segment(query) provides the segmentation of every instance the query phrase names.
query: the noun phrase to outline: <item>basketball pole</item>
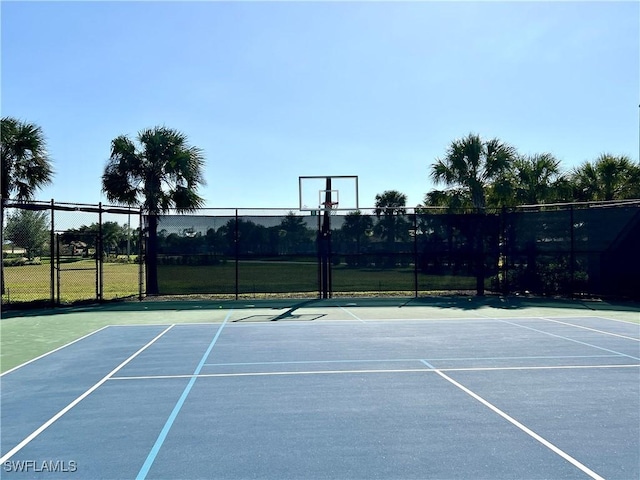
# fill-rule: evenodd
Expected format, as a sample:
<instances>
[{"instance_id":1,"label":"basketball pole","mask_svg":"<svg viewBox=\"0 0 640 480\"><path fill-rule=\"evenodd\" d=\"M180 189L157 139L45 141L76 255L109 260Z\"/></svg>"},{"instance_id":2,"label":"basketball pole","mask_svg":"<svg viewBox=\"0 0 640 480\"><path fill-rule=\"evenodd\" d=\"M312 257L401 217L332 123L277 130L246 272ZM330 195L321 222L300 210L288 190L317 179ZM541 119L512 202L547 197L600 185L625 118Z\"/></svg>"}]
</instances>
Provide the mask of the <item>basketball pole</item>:
<instances>
[{"instance_id":1,"label":"basketball pole","mask_svg":"<svg viewBox=\"0 0 640 480\"><path fill-rule=\"evenodd\" d=\"M331 244L330 207L332 203L331 188L331 177L326 177L325 196L324 203L322 227L320 233L319 246L321 254L321 296L323 299L330 298L331 292Z\"/></svg>"}]
</instances>

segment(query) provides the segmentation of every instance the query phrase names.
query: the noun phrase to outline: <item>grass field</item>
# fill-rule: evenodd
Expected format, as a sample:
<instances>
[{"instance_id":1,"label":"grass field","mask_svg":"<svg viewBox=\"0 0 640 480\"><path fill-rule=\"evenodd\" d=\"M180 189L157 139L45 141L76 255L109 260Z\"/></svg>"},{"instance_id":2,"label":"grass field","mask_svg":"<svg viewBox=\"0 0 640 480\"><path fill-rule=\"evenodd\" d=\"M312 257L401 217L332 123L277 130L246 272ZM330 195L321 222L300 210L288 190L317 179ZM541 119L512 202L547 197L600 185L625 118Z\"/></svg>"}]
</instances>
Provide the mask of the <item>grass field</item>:
<instances>
[{"instance_id":1,"label":"grass field","mask_svg":"<svg viewBox=\"0 0 640 480\"><path fill-rule=\"evenodd\" d=\"M238 265L238 294L292 293L318 292L318 268L315 262L240 261ZM236 268L234 261L221 264L206 266L174 265L161 265L158 271L161 294L235 294ZM343 264L332 267L333 292L412 292L415 288L413 267L379 268L353 268ZM5 293L2 297L3 303L46 301L51 298L51 272L49 264L5 267ZM96 299L96 267L93 259L60 265L60 300L63 304ZM114 263L103 263L103 299L107 300L134 296L139 293L139 268L138 264ZM418 290L475 290L475 278L470 276L442 276L418 274Z\"/></svg>"},{"instance_id":2,"label":"grass field","mask_svg":"<svg viewBox=\"0 0 640 480\"><path fill-rule=\"evenodd\" d=\"M316 292L318 288L318 265L314 262L241 261L238 265L238 293L267 293ZM162 290L168 294L223 293L234 293L236 273L234 261L223 264L206 266L172 265L164 265L159 268L159 280ZM414 267L378 268L356 268L343 265L332 266L332 283L334 292L371 292L414 291L415 287ZM418 274L418 290L475 290L475 280L473 276L431 275Z\"/></svg>"},{"instance_id":3,"label":"grass field","mask_svg":"<svg viewBox=\"0 0 640 480\"><path fill-rule=\"evenodd\" d=\"M4 267L5 283L5 294L1 296L3 303L13 303L51 300L51 266L47 262L41 265L32 265L9 267ZM94 260L84 260L61 265L60 274L60 303L70 303L79 301L96 299L96 264ZM114 263L103 263L103 299L109 299L122 298L137 295L139 291L139 268L138 264Z\"/></svg>"}]
</instances>

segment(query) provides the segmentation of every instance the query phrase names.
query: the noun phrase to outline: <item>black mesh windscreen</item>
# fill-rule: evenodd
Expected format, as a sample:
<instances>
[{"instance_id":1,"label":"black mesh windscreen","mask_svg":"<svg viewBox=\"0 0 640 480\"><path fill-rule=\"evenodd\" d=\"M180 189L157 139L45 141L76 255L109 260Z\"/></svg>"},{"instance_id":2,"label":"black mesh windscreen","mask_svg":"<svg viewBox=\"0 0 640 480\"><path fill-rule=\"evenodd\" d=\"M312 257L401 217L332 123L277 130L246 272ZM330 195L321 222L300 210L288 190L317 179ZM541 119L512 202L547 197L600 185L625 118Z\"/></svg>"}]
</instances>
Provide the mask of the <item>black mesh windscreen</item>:
<instances>
[{"instance_id":1,"label":"black mesh windscreen","mask_svg":"<svg viewBox=\"0 0 640 480\"><path fill-rule=\"evenodd\" d=\"M382 215L377 216L364 213L354 213L344 216L331 217L331 238L332 290L339 293L376 292L413 292L415 288L414 250L413 227L413 219L411 215L397 214Z\"/></svg>"},{"instance_id":2,"label":"black mesh windscreen","mask_svg":"<svg viewBox=\"0 0 640 480\"><path fill-rule=\"evenodd\" d=\"M530 292L538 294L562 294L617 295L637 298L640 290L639 278L640 210L637 206L621 207L569 208L559 211L518 212L505 214L505 263L504 268L506 292Z\"/></svg>"},{"instance_id":3,"label":"black mesh windscreen","mask_svg":"<svg viewBox=\"0 0 640 480\"><path fill-rule=\"evenodd\" d=\"M493 214L480 215L472 214L446 214L421 214L417 216L417 237L418 291L461 290L476 290L480 285L487 290L494 290L498 288L497 281L498 251L500 228L500 218Z\"/></svg>"},{"instance_id":4,"label":"black mesh windscreen","mask_svg":"<svg viewBox=\"0 0 640 480\"><path fill-rule=\"evenodd\" d=\"M317 229L315 218L292 215L282 216L165 216L160 219L158 230L159 254L158 259L158 275L161 294L247 294L317 292L317 264L315 238Z\"/></svg>"},{"instance_id":5,"label":"black mesh windscreen","mask_svg":"<svg viewBox=\"0 0 640 480\"><path fill-rule=\"evenodd\" d=\"M316 295L325 285L334 295L379 292L427 293L433 291L489 291L507 293L619 295L638 298L640 262L640 210L637 205L625 206L566 208L551 210L518 210L478 214L431 211L407 214L395 212L375 214L362 211L333 215L230 215L210 216L198 215L162 216L158 224L158 280L161 294L222 294L226 295L295 294Z\"/></svg>"},{"instance_id":6,"label":"black mesh windscreen","mask_svg":"<svg viewBox=\"0 0 640 480\"><path fill-rule=\"evenodd\" d=\"M504 216L504 226L503 284L506 291L528 292L540 294L566 293L571 290L572 265L571 252L572 241L571 212L566 210L560 211L531 211L507 213Z\"/></svg>"}]
</instances>

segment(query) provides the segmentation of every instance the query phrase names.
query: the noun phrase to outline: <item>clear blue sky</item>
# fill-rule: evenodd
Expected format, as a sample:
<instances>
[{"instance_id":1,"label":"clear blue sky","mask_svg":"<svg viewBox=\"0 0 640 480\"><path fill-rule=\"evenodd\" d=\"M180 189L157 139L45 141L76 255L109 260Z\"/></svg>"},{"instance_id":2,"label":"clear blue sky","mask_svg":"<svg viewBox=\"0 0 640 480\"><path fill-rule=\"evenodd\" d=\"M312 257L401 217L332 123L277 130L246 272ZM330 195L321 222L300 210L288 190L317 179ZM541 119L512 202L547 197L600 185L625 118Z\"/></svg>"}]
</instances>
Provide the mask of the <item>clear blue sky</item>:
<instances>
[{"instance_id":1,"label":"clear blue sky","mask_svg":"<svg viewBox=\"0 0 640 480\"><path fill-rule=\"evenodd\" d=\"M361 206L373 206L375 194L392 188L407 194L409 207L418 204L434 186L429 177L430 166L454 139L475 132L486 138L499 137L525 154L552 152L566 171L605 152L638 159L640 86L640 3L636 2L166 2L1 2L2 114L37 123L44 129L56 173L54 183L38 193L38 199L88 203L105 201L100 182L112 139L121 134L135 135L141 129L161 124L181 131L206 152L206 186L200 191L209 207L296 207L299 175L359 175Z\"/></svg>"}]
</instances>

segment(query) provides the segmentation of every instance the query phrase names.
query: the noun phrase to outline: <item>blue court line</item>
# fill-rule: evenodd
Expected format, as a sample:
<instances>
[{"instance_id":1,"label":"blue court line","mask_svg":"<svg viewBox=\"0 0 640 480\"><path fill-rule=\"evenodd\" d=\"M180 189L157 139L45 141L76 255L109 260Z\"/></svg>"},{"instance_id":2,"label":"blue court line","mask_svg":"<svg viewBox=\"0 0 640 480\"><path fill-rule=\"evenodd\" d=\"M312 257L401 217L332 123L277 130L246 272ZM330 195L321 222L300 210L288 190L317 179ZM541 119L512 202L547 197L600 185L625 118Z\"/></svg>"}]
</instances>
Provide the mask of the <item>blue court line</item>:
<instances>
[{"instance_id":1,"label":"blue court line","mask_svg":"<svg viewBox=\"0 0 640 480\"><path fill-rule=\"evenodd\" d=\"M541 333L558 338L576 343L586 346L609 352L617 355L622 356L636 360L640 360L640 358L613 350L609 349L585 342L573 339L569 337L551 333L546 331L515 323L510 322L505 320L499 320L503 323L506 323L515 326Z\"/></svg>"},{"instance_id":2,"label":"blue court line","mask_svg":"<svg viewBox=\"0 0 640 480\"><path fill-rule=\"evenodd\" d=\"M437 371L438 369L432 365L432 364L427 361L423 359L422 359L419 361L431 369Z\"/></svg>"},{"instance_id":3,"label":"blue court line","mask_svg":"<svg viewBox=\"0 0 640 480\"><path fill-rule=\"evenodd\" d=\"M158 437L147 457L136 478L138 480L144 480L154 462L156 457L172 426L174 421L182 407L196 380L198 375L203 367L207 358L218 339L230 316L233 310L230 310L220 326L195 370L193 375L173 409Z\"/></svg>"}]
</instances>

